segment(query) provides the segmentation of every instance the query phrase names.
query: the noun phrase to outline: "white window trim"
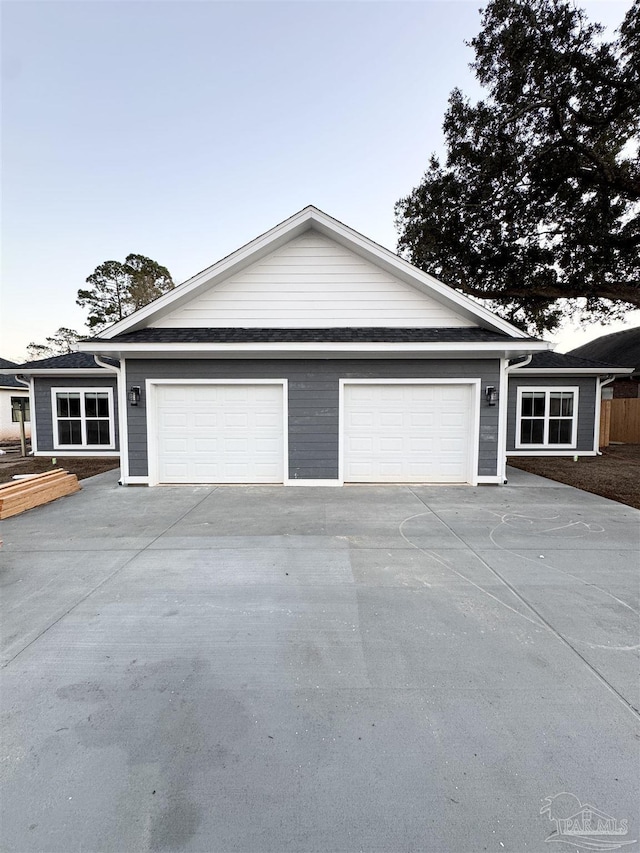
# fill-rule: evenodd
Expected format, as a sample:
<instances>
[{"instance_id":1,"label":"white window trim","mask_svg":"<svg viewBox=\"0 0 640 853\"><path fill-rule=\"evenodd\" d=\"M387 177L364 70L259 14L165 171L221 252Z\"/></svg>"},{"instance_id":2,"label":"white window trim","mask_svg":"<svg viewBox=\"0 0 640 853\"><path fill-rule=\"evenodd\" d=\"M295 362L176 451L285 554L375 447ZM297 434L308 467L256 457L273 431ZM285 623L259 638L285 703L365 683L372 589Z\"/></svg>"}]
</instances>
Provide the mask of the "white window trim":
<instances>
[{"instance_id":1,"label":"white window trim","mask_svg":"<svg viewBox=\"0 0 640 853\"><path fill-rule=\"evenodd\" d=\"M478 477L480 422L481 379L477 378L381 378L376 379L339 379L339 485L344 485L344 470L345 466L344 455L345 411L344 393L345 385L451 385L462 384L470 387L472 406L468 439L471 450L468 461L467 482L475 487L479 482Z\"/></svg>"},{"instance_id":2,"label":"white window trim","mask_svg":"<svg viewBox=\"0 0 640 853\"><path fill-rule=\"evenodd\" d=\"M113 388L103 386L93 387L77 387L52 387L51 391L53 446L55 450L66 451L73 449L84 450L106 451L115 449L115 434ZM86 443L86 430L85 397L86 393L107 393L109 409L109 425L111 442L107 444L92 445ZM58 393L80 393L81 413L80 418L83 442L79 444L60 444L58 440L58 420L69 420L57 417L57 398Z\"/></svg>"},{"instance_id":3,"label":"white window trim","mask_svg":"<svg viewBox=\"0 0 640 853\"><path fill-rule=\"evenodd\" d=\"M579 400L579 386L528 386L522 385L517 387L516 416L515 448L527 450L546 449L564 449L576 447ZM573 414L571 420L571 440L567 443L550 443L548 439L549 433L549 420L558 418L550 418L549 407L550 393L572 393L574 397ZM544 421L544 434L542 443L521 443L522 399L523 393L545 393L545 411L544 418L534 418ZM533 418L526 416L525 421ZM570 420L566 416L562 420Z\"/></svg>"},{"instance_id":4,"label":"white window trim","mask_svg":"<svg viewBox=\"0 0 640 853\"><path fill-rule=\"evenodd\" d=\"M158 466L159 456L158 439L157 394L158 386L175 385L207 385L211 386L224 385L245 385L249 386L262 385L274 385L282 388L283 421L283 485L291 485L297 483L288 479L289 464L288 447L288 379L157 379L145 380L148 460L148 473L147 478L136 478L128 477L128 482L147 482L150 487L160 485Z\"/></svg>"}]
</instances>

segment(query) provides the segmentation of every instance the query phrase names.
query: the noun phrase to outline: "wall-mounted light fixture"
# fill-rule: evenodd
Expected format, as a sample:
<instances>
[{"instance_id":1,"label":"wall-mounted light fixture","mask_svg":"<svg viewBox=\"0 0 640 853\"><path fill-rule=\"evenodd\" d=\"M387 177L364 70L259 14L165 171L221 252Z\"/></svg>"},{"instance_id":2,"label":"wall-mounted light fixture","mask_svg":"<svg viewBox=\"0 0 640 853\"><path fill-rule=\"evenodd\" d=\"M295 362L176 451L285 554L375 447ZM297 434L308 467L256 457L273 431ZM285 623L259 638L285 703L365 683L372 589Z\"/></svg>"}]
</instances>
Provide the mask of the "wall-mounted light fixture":
<instances>
[{"instance_id":1,"label":"wall-mounted light fixture","mask_svg":"<svg viewBox=\"0 0 640 853\"><path fill-rule=\"evenodd\" d=\"M141 390L140 386L132 386L128 392L127 398L130 405L133 406L138 406L141 398Z\"/></svg>"},{"instance_id":2,"label":"wall-mounted light fixture","mask_svg":"<svg viewBox=\"0 0 640 853\"><path fill-rule=\"evenodd\" d=\"M487 386L485 390L485 394L488 406L495 406L498 400L498 393L497 389L493 386Z\"/></svg>"}]
</instances>

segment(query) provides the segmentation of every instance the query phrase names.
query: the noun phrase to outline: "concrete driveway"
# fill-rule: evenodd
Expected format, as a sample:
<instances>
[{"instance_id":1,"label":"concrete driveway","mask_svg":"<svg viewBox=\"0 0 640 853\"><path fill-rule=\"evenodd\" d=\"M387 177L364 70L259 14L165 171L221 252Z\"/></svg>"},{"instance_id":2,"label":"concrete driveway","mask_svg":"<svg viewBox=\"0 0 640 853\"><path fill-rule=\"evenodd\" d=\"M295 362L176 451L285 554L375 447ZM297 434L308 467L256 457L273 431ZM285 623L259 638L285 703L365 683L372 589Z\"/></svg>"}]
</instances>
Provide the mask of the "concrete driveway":
<instances>
[{"instance_id":1,"label":"concrete driveway","mask_svg":"<svg viewBox=\"0 0 640 853\"><path fill-rule=\"evenodd\" d=\"M328 488L212 487L120 488L114 471L86 481L82 492L2 523L3 654L3 780L1 840L5 851L274 851L535 851L582 848L544 842L564 818L586 804L617 819L618 841L638 840L638 547L639 511L513 470L508 487L364 487ZM543 813L545 798L563 794Z\"/></svg>"}]
</instances>

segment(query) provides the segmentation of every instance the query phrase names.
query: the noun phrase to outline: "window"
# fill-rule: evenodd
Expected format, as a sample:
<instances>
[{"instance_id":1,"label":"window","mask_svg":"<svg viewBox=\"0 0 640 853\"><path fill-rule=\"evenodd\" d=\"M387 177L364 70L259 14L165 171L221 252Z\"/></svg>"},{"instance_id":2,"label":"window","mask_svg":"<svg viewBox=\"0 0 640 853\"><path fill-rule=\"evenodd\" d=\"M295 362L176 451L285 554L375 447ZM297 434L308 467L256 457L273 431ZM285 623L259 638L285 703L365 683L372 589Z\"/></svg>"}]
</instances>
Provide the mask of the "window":
<instances>
[{"instance_id":1,"label":"window","mask_svg":"<svg viewBox=\"0 0 640 853\"><path fill-rule=\"evenodd\" d=\"M578 387L564 388L519 387L517 398L516 448L554 447L558 448L575 446L578 393Z\"/></svg>"},{"instance_id":2,"label":"window","mask_svg":"<svg viewBox=\"0 0 640 853\"><path fill-rule=\"evenodd\" d=\"M28 397L11 397L11 419L13 423L19 423L20 419L19 414L21 405L23 406L24 420L25 423L30 421L30 405Z\"/></svg>"},{"instance_id":3,"label":"window","mask_svg":"<svg viewBox=\"0 0 640 853\"><path fill-rule=\"evenodd\" d=\"M62 450L67 448L104 449L114 448L113 399L112 388L102 388L79 389L74 388L53 388L52 393L54 448Z\"/></svg>"}]
</instances>

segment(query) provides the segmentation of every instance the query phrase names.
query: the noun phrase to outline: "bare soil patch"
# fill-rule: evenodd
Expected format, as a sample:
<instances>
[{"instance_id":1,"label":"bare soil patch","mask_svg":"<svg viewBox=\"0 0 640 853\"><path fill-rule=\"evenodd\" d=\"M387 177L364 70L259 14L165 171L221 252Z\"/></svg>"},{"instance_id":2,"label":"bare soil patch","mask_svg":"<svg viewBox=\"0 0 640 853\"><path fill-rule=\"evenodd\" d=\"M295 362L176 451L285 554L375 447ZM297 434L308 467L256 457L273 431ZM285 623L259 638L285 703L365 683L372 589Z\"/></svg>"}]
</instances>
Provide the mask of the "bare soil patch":
<instances>
[{"instance_id":1,"label":"bare soil patch","mask_svg":"<svg viewBox=\"0 0 640 853\"><path fill-rule=\"evenodd\" d=\"M539 458L535 457L509 457L508 464L512 466L625 504L640 509L640 445L613 445L603 450L601 457L580 457L576 463L572 457Z\"/></svg>"},{"instance_id":2,"label":"bare soil patch","mask_svg":"<svg viewBox=\"0 0 640 853\"><path fill-rule=\"evenodd\" d=\"M5 446L2 448L7 451L6 455L0 455L0 483L9 482L15 474L34 474L47 472L55 468L60 468L77 475L78 479L84 479L119 467L119 458L89 457L56 457L56 465L52 464L51 458L43 457L22 457L10 447Z\"/></svg>"}]
</instances>

